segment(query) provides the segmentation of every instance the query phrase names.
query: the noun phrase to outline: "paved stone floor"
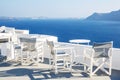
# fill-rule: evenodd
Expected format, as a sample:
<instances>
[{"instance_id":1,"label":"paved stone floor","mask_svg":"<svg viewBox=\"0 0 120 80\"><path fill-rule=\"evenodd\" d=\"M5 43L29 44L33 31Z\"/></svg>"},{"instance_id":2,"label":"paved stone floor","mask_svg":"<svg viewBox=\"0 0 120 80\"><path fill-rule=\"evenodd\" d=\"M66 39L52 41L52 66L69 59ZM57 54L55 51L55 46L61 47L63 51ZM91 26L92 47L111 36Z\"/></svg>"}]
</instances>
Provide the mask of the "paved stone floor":
<instances>
[{"instance_id":1,"label":"paved stone floor","mask_svg":"<svg viewBox=\"0 0 120 80\"><path fill-rule=\"evenodd\" d=\"M109 76L100 75L98 76L93 76L93 78L91 78L84 72L79 70L78 72L76 71L75 71L71 73L68 71L61 71L60 73L56 74L54 72L50 70L50 66L46 63L42 63L38 66L34 65L21 65L20 63L6 62L4 63L0 63L0 80L120 80L119 74L120 76L120 71L117 71L113 70L112 74L113 75L109 77Z\"/></svg>"}]
</instances>

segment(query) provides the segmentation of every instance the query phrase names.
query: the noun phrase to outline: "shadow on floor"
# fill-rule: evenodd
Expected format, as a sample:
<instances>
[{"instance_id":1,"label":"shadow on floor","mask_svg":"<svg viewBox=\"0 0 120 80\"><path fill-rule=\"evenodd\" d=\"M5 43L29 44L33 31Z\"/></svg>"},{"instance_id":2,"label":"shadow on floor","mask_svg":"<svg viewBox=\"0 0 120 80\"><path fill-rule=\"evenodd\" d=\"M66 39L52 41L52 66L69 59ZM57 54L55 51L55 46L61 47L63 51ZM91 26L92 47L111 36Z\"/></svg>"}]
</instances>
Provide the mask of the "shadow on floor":
<instances>
[{"instance_id":1,"label":"shadow on floor","mask_svg":"<svg viewBox=\"0 0 120 80\"><path fill-rule=\"evenodd\" d=\"M15 62L7 61L9 62L0 63L0 67L8 67L12 66L16 67L15 68L8 70L4 71L0 71L0 77L9 77L13 76L11 77L18 76L16 77L23 76L27 76L32 80L37 80L46 79L50 79L65 78L76 78L85 77L89 77L88 74L87 74L83 72L76 73L79 75L75 76L73 74L69 72L61 72L58 74L56 74L52 71L48 69L44 68L40 69L42 68L33 68L35 67L29 68L19 68L14 66L20 66L22 65L18 62L17 63ZM120 80L120 71L118 70L112 70L112 75L110 76L111 80ZM48 64L48 59L45 59L45 63L43 64ZM77 68L77 70L81 68L77 67L75 67L76 70ZM14 64L16 65L13 65ZM98 73L99 75L99 72Z\"/></svg>"},{"instance_id":2,"label":"shadow on floor","mask_svg":"<svg viewBox=\"0 0 120 80\"><path fill-rule=\"evenodd\" d=\"M27 76L32 80L48 79L62 78L70 78L74 76L69 72L61 73L57 74L53 74L55 73L50 71L51 70L43 69L45 70L41 69L34 69L20 68L14 68L16 69L12 69L4 71L0 71L0 77L11 77L9 76L16 77L23 76ZM38 76L40 78L35 78L35 76Z\"/></svg>"}]
</instances>

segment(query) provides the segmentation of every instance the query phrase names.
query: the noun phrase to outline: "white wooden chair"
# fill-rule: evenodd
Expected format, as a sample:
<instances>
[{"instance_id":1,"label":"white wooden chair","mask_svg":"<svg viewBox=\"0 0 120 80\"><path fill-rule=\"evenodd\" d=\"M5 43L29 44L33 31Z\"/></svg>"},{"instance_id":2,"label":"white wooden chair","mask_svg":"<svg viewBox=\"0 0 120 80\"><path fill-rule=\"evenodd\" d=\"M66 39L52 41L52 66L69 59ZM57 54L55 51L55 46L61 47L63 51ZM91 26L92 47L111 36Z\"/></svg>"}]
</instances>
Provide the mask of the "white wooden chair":
<instances>
[{"instance_id":1,"label":"white wooden chair","mask_svg":"<svg viewBox=\"0 0 120 80\"><path fill-rule=\"evenodd\" d=\"M44 62L44 42L42 41L37 41L33 43L31 43L31 48L30 53L31 51L30 56L32 60L33 58L34 63L35 62L38 66L40 62Z\"/></svg>"},{"instance_id":2,"label":"white wooden chair","mask_svg":"<svg viewBox=\"0 0 120 80\"><path fill-rule=\"evenodd\" d=\"M50 53L51 55L50 54L49 64L53 66L52 67L51 69L55 70L56 75L60 70L65 69L71 71L72 67L72 56L71 58L72 49L69 48L55 47L53 41L47 41L47 43L51 51ZM68 50L69 52L70 53L67 52Z\"/></svg>"},{"instance_id":3,"label":"white wooden chair","mask_svg":"<svg viewBox=\"0 0 120 80\"><path fill-rule=\"evenodd\" d=\"M36 63L38 66L39 62L43 62L44 60L44 49L43 45L44 47L44 42L40 41L36 41L38 40L35 38L20 38L20 41L22 45L22 49L21 60L22 58L21 62L24 64L25 63L26 65L26 63L30 64L32 61L32 63Z\"/></svg>"},{"instance_id":4,"label":"white wooden chair","mask_svg":"<svg viewBox=\"0 0 120 80\"><path fill-rule=\"evenodd\" d=\"M84 66L87 71L89 71L89 74L91 78L99 69L105 72L106 74L111 75L112 60L112 52L113 42L112 41L110 42L96 43L94 43L92 48L90 49L91 48L87 49L87 47L84 54L85 61L84 61L88 67ZM90 61L90 63L87 62ZM96 67L97 68L94 67L95 65ZM108 69L106 69L107 66Z\"/></svg>"},{"instance_id":5,"label":"white wooden chair","mask_svg":"<svg viewBox=\"0 0 120 80\"><path fill-rule=\"evenodd\" d=\"M17 61L21 61L22 48L23 47L19 44L14 44L14 60Z\"/></svg>"},{"instance_id":6,"label":"white wooden chair","mask_svg":"<svg viewBox=\"0 0 120 80\"><path fill-rule=\"evenodd\" d=\"M13 47L14 43L13 45L14 41L14 37L15 39L14 35L16 35L14 33L15 29L13 28L3 26L1 27L0 28L0 41L2 54L7 54L6 57L7 55L7 60L11 60L14 59L14 51Z\"/></svg>"}]
</instances>

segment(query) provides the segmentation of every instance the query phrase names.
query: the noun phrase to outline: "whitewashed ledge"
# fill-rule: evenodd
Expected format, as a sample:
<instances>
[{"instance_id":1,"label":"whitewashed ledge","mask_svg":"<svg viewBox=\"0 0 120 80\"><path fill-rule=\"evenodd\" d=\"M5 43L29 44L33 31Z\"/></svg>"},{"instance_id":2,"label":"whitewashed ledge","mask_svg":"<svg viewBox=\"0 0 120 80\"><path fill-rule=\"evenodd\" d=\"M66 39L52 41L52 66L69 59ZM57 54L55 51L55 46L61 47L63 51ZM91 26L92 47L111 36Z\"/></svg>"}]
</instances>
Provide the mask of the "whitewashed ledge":
<instances>
[{"instance_id":1,"label":"whitewashed ledge","mask_svg":"<svg viewBox=\"0 0 120 80\"><path fill-rule=\"evenodd\" d=\"M120 63L119 65L120 61L120 48L113 48L112 59L112 69L119 70L120 70Z\"/></svg>"}]
</instances>

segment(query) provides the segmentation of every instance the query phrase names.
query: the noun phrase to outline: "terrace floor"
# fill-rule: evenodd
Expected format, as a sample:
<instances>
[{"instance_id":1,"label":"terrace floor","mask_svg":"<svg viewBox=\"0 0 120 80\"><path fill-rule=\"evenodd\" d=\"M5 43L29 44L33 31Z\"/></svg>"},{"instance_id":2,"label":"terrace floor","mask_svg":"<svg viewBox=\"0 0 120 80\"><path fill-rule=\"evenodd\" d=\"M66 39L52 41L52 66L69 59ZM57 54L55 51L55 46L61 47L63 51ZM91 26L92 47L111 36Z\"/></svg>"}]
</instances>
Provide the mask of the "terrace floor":
<instances>
[{"instance_id":1,"label":"terrace floor","mask_svg":"<svg viewBox=\"0 0 120 80\"><path fill-rule=\"evenodd\" d=\"M78 66L75 72L74 69L72 73L71 73L68 71L62 71L57 74L56 74L51 70L50 69L50 65L49 67L48 63L42 63L38 66L34 65L21 65L19 62L9 61L8 62L0 63L0 80L120 80L119 74L120 76L120 71L114 70L112 70L112 74L111 76L103 75L104 74L100 75L96 75L91 78L84 72L80 70L78 70Z\"/></svg>"}]
</instances>

